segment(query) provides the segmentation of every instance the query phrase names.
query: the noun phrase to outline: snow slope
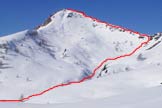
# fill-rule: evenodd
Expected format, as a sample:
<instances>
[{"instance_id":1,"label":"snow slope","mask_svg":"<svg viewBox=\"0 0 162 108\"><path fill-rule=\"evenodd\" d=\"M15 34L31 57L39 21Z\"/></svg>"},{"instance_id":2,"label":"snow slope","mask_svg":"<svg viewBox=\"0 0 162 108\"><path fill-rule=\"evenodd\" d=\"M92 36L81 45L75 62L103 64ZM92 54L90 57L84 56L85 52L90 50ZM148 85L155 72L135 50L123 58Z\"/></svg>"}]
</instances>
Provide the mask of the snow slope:
<instances>
[{"instance_id":1,"label":"snow slope","mask_svg":"<svg viewBox=\"0 0 162 108\"><path fill-rule=\"evenodd\" d=\"M147 38L138 35L131 32L128 32L121 29L116 29L104 24L95 21L89 18L85 18L82 14L68 10L62 10L48 18L44 24L32 30L28 30L8 36L0 37L0 99L19 99L44 90L54 85L71 81L77 81L91 74L94 68L103 60L108 57L116 57L123 54L126 54L132 51L143 42L147 40ZM161 99L160 92L161 88L160 86L162 75L161 70L161 55L159 51L161 49L161 35L160 33L154 36L151 41L132 56L114 61L107 62L97 73L95 77L81 84L64 87L56 89L38 97L35 97L25 102L25 104L1 104L4 108L12 106L16 108L20 106L33 108L36 107L56 107L60 108L69 107L73 108L78 106L83 107L90 107L94 106L97 108L102 106L103 108L109 106L113 108L118 107L132 107L132 108L145 106L148 103L157 104ZM133 97L138 99L130 99ZM38 104L45 104L43 106ZM151 108L151 105L147 105ZM37 103L36 105L32 103Z\"/></svg>"}]
</instances>

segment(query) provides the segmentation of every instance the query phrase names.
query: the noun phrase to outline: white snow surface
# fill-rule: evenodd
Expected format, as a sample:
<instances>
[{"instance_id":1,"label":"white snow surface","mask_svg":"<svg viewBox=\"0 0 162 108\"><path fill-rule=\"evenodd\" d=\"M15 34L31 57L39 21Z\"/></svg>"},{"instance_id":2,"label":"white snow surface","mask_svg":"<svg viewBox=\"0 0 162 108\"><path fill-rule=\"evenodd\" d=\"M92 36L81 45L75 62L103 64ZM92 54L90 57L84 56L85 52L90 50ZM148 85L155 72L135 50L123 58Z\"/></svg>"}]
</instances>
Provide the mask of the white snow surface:
<instances>
[{"instance_id":1,"label":"white snow surface","mask_svg":"<svg viewBox=\"0 0 162 108\"><path fill-rule=\"evenodd\" d=\"M74 81L78 81L92 73L94 68L101 63L104 59L116 57L120 55L127 54L131 52L147 39L146 37L140 38L139 35L118 29L115 29L105 24L102 24L91 19L87 18L76 12L73 12L69 10L61 10L49 18L47 23L36 29L23 31L12 35L0 37L0 99L20 99L36 93L58 84ZM132 56L119 59L115 61L109 61L98 70L94 78L91 79L79 84L75 84L55 89L38 97L34 97L22 103L0 103L0 107L7 108L77 108L100 108L98 107L107 108L161 108L162 104L162 87L160 83L162 82L162 66L161 64L162 58L160 50L162 50L161 41L161 34L157 34L147 45L145 45L134 54Z\"/></svg>"}]
</instances>

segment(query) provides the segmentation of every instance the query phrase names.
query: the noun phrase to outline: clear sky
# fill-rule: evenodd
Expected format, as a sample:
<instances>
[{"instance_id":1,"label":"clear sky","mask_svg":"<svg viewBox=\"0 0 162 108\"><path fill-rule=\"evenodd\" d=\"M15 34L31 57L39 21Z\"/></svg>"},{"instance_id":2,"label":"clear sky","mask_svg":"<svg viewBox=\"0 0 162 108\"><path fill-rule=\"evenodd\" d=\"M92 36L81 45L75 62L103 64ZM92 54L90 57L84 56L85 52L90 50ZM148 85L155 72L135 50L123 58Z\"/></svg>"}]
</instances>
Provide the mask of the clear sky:
<instances>
[{"instance_id":1,"label":"clear sky","mask_svg":"<svg viewBox=\"0 0 162 108\"><path fill-rule=\"evenodd\" d=\"M87 14L96 18L113 24L120 25L127 28L144 33L151 34L153 34L157 32L162 32L162 0L0 0L0 36L9 34L13 33L27 29L31 29L42 23L49 15L59 10L67 8L71 8L77 10L83 11Z\"/></svg>"}]
</instances>

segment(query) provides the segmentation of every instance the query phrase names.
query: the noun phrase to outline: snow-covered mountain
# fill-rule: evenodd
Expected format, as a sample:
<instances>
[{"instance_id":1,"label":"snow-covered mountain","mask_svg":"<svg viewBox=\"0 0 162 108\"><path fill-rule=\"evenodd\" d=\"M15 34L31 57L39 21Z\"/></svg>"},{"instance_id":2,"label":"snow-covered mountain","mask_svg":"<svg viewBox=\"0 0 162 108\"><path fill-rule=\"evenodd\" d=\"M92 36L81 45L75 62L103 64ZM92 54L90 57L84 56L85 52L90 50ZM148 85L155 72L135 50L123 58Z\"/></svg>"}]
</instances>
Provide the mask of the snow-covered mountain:
<instances>
[{"instance_id":1,"label":"snow-covered mountain","mask_svg":"<svg viewBox=\"0 0 162 108\"><path fill-rule=\"evenodd\" d=\"M45 23L32 30L27 30L7 36L0 37L0 99L20 99L35 93L38 93L54 85L74 81L78 81L91 74L96 66L102 61L107 58L111 58L132 52L136 48L143 42L147 41L147 37L136 34L135 33L126 31L120 28L114 28L104 23L100 23L95 20L86 17L82 14L71 10L61 10L48 18ZM145 45L130 57L122 58L115 61L109 61L103 65L101 69L98 70L95 77L80 84L73 85L56 89L38 97L33 97L25 103L39 103L43 104L50 103L55 107L55 103L71 103L79 102L84 103L85 100L93 104L92 100L99 101L99 104L104 104L102 100L111 104L117 97L125 98L125 102L131 97L131 93L135 94L134 96L140 97L145 90L146 92L143 96L147 95L147 89L150 94L152 88L156 95L162 87L158 87L162 81L161 63L162 59L160 51L162 48L161 46L162 34L157 32L151 39L149 43ZM133 101L125 103L129 104L137 102L133 100ZM153 99L160 98L155 95ZM62 108L66 107L66 104L60 107ZM149 102L152 99L148 99ZM141 104L141 101L137 101Z\"/></svg>"}]
</instances>

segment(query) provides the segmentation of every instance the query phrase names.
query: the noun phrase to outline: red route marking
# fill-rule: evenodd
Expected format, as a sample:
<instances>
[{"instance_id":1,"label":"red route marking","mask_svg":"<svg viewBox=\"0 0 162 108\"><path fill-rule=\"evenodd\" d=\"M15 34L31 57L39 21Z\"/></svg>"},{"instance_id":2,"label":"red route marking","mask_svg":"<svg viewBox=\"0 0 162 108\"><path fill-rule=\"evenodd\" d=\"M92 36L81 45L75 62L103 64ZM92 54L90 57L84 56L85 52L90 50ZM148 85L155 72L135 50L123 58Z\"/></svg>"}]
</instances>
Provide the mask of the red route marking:
<instances>
[{"instance_id":1,"label":"red route marking","mask_svg":"<svg viewBox=\"0 0 162 108\"><path fill-rule=\"evenodd\" d=\"M146 34L142 34L138 32L136 32L132 30L118 26L107 23L108 22L101 21L97 19L90 16L87 16L84 12L78 11L71 9L67 9L73 12L79 13L80 14L87 18L89 18L97 22L105 24L108 26L115 28L121 29L127 31L127 32L131 32L135 34L138 34L139 36L143 36L147 37L147 41L143 42L136 48L131 52L127 54L122 55L114 58L108 58L104 60L94 69L92 74L84 78L79 81L74 81L66 83L55 85L39 93L33 94L26 97L22 99L17 99L19 100L15 99L16 100L12 99L14 100L11 99L7 100L0 100L0 102L22 102L30 99L34 97L42 95L50 91L60 87L68 86L72 84L78 84L84 82L86 80L90 79L95 76L97 70L101 67L102 67L102 65L108 61L113 60L118 60L116 59L127 57L132 55L145 44L147 44L150 40L150 36Z\"/></svg>"}]
</instances>

